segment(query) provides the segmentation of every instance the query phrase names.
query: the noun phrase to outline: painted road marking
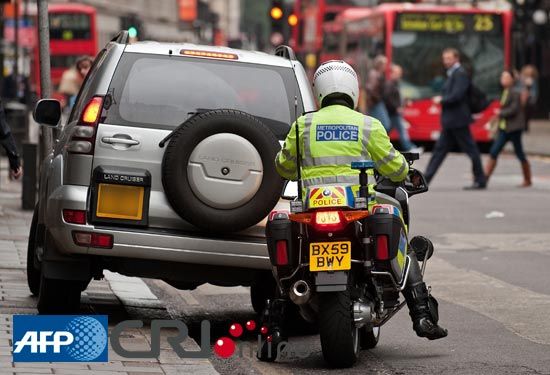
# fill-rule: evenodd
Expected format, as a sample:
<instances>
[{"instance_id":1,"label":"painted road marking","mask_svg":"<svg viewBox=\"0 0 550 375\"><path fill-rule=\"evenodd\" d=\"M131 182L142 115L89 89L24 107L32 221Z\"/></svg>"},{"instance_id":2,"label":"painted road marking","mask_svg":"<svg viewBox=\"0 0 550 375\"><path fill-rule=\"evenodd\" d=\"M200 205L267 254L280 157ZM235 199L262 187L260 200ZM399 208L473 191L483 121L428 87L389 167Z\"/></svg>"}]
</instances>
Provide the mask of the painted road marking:
<instances>
[{"instance_id":1,"label":"painted road marking","mask_svg":"<svg viewBox=\"0 0 550 375\"><path fill-rule=\"evenodd\" d=\"M441 259L435 258L430 261L430 266L426 276L426 281L433 286L434 296L450 302L467 308L499 322L508 330L523 338L527 339L536 343L550 345L550 321L547 316L550 309L550 296L534 292L472 270L457 268L448 262Z\"/></svg>"}]
</instances>

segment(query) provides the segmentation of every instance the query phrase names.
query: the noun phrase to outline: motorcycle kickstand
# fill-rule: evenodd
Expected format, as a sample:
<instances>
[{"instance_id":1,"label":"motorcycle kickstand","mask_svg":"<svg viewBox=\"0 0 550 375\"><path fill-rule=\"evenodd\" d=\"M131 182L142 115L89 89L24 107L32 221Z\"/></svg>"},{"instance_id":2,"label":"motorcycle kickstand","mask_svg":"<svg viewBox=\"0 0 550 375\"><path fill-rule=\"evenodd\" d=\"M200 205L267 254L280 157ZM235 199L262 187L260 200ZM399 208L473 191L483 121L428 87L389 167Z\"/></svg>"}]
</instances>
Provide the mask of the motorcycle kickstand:
<instances>
[{"instance_id":1,"label":"motorcycle kickstand","mask_svg":"<svg viewBox=\"0 0 550 375\"><path fill-rule=\"evenodd\" d=\"M271 362L275 361L284 344L287 340L283 334L283 324L287 301L283 299L275 299L273 300L267 300L266 307L262 315L261 325L262 329L266 328L267 332L262 332L262 339L257 354L257 358L262 361Z\"/></svg>"}]
</instances>

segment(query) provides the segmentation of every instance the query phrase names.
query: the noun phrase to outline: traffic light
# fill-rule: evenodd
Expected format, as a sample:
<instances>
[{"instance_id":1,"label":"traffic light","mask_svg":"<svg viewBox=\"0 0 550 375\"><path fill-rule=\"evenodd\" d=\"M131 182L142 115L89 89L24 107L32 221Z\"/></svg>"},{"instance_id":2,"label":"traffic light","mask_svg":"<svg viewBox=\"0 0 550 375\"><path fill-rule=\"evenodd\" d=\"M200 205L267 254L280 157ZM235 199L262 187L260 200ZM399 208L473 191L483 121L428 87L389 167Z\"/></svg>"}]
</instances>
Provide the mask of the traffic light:
<instances>
[{"instance_id":1,"label":"traffic light","mask_svg":"<svg viewBox=\"0 0 550 375\"><path fill-rule=\"evenodd\" d=\"M122 16L121 15L120 20L121 30L127 30L130 38L134 40L145 39L144 36L143 24L141 20L138 16L134 14Z\"/></svg>"},{"instance_id":2,"label":"traffic light","mask_svg":"<svg viewBox=\"0 0 550 375\"><path fill-rule=\"evenodd\" d=\"M269 16L271 23L271 29L270 40L272 45L276 46L287 43L290 35L290 27L295 20L290 18L292 10L284 1L278 0L273 0L269 9Z\"/></svg>"},{"instance_id":3,"label":"traffic light","mask_svg":"<svg viewBox=\"0 0 550 375\"><path fill-rule=\"evenodd\" d=\"M298 22L298 17L294 14L293 13L289 15L287 20L289 25L292 27L293 27L297 26Z\"/></svg>"}]
</instances>

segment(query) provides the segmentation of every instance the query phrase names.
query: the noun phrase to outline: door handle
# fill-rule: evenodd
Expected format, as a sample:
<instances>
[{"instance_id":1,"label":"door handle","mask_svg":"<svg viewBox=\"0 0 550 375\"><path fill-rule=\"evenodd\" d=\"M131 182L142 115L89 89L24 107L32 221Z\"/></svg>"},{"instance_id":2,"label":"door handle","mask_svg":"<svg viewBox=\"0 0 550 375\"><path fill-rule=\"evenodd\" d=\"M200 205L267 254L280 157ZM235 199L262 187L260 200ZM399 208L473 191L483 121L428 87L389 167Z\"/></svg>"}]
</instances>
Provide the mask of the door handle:
<instances>
[{"instance_id":1,"label":"door handle","mask_svg":"<svg viewBox=\"0 0 550 375\"><path fill-rule=\"evenodd\" d=\"M137 140L133 139L120 138L114 137L104 137L100 140L104 143L109 144L121 144L129 146L139 145L141 143Z\"/></svg>"}]
</instances>

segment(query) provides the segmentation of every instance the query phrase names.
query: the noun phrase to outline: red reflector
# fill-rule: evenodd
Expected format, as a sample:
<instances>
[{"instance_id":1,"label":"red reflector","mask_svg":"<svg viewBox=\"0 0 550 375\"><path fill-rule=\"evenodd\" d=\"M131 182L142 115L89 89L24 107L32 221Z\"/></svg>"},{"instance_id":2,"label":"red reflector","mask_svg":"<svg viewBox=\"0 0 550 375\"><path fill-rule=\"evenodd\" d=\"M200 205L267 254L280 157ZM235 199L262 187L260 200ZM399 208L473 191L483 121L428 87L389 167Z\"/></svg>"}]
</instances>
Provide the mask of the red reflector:
<instances>
[{"instance_id":1,"label":"red reflector","mask_svg":"<svg viewBox=\"0 0 550 375\"><path fill-rule=\"evenodd\" d=\"M73 224L86 224L86 211L82 210L74 210L64 209L63 212L63 218L65 222Z\"/></svg>"},{"instance_id":2,"label":"red reflector","mask_svg":"<svg viewBox=\"0 0 550 375\"><path fill-rule=\"evenodd\" d=\"M88 125L95 125L99 119L101 113L103 98L95 96L91 99L86 106L82 114L81 123Z\"/></svg>"},{"instance_id":3,"label":"red reflector","mask_svg":"<svg viewBox=\"0 0 550 375\"><path fill-rule=\"evenodd\" d=\"M77 245L82 246L98 248L107 248L109 249L113 247L113 235L91 233L85 232L73 232L74 241Z\"/></svg>"},{"instance_id":4,"label":"red reflector","mask_svg":"<svg viewBox=\"0 0 550 375\"><path fill-rule=\"evenodd\" d=\"M287 241L285 240L280 240L276 242L276 262L277 266L283 266L288 265Z\"/></svg>"},{"instance_id":5,"label":"red reflector","mask_svg":"<svg viewBox=\"0 0 550 375\"><path fill-rule=\"evenodd\" d=\"M113 246L113 238L111 235L101 234L92 234L92 238L91 247L102 248L112 248Z\"/></svg>"},{"instance_id":6,"label":"red reflector","mask_svg":"<svg viewBox=\"0 0 550 375\"><path fill-rule=\"evenodd\" d=\"M377 250L376 254L376 258L379 260L388 260L389 258L388 237L387 235L378 235L376 241Z\"/></svg>"}]
</instances>

